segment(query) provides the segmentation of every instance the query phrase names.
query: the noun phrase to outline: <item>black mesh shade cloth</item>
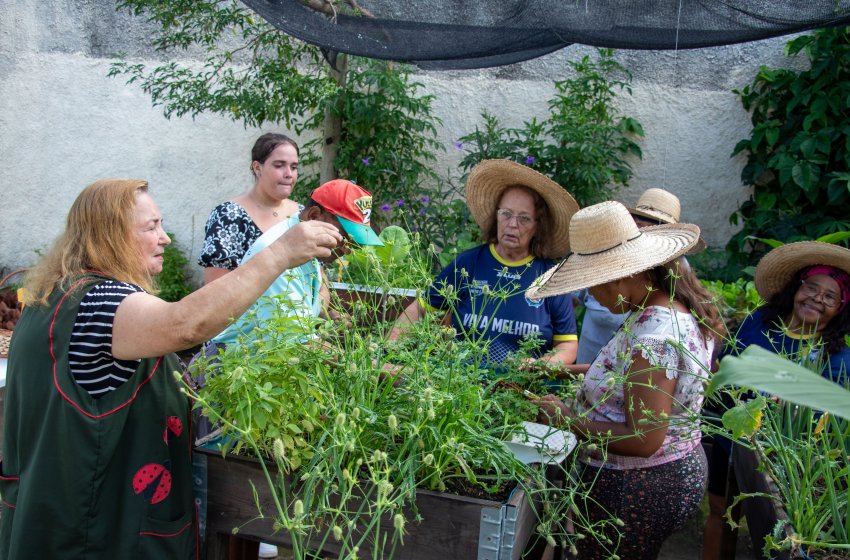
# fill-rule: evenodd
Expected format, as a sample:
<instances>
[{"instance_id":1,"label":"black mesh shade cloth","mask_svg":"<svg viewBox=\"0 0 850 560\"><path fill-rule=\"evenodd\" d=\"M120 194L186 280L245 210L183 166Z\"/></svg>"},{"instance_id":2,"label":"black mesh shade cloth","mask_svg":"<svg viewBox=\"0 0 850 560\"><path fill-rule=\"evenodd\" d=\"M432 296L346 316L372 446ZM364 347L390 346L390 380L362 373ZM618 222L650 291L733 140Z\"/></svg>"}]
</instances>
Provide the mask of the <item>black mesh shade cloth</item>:
<instances>
[{"instance_id":1,"label":"black mesh shade cloth","mask_svg":"<svg viewBox=\"0 0 850 560\"><path fill-rule=\"evenodd\" d=\"M335 11L332 16L307 6L300 0L242 0L246 5L283 32L327 50L374 58L410 62L427 69L467 69L505 65L542 56L574 43L600 47L651 50L690 49L751 41L823 27L850 24L850 0L494 0L364 0L358 4L371 15L354 16ZM329 6L322 0L308 0L312 4Z\"/></svg>"}]
</instances>

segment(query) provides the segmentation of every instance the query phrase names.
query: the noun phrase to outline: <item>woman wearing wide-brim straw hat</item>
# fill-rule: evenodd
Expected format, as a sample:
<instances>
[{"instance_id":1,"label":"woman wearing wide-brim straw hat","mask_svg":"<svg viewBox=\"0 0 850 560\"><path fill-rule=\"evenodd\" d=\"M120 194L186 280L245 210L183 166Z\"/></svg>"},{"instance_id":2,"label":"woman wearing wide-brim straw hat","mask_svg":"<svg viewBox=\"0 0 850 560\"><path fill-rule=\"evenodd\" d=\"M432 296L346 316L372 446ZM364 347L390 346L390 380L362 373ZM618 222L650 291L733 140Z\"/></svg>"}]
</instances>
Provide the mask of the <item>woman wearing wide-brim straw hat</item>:
<instances>
[{"instance_id":1,"label":"woman wearing wide-brim straw hat","mask_svg":"<svg viewBox=\"0 0 850 560\"><path fill-rule=\"evenodd\" d=\"M467 181L466 197L471 213L481 229L485 244L462 253L438 275L427 294L407 307L390 336L394 338L429 311L446 310L459 337L473 336L488 343L487 366L495 366L520 349L523 340L532 334L544 343L534 353L532 358L565 364L574 363L577 344L576 326L571 299L565 295L546 302L529 300L524 293L533 281L555 263L552 259L564 257L569 251L569 220L579 207L572 196L553 180L526 166L507 160L484 160L472 170Z\"/></svg>"},{"instance_id":2,"label":"woman wearing wide-brim straw hat","mask_svg":"<svg viewBox=\"0 0 850 560\"><path fill-rule=\"evenodd\" d=\"M669 224L639 229L626 208L618 202L604 202L576 212L570 224L571 254L559 265L550 270L526 293L532 298L549 297L585 288L612 312L629 313L628 318L587 369L575 401L568 406L552 394L538 400L543 420L565 425L579 436L598 445L585 447L579 458L583 464L582 479L590 488L586 506L590 523L600 523L608 540L589 538L577 541L581 558L606 558L615 553L624 558L656 558L664 540L698 510L704 490L706 469L698 417L702 403L702 386L708 375L714 342L721 323L708 295L689 267L681 266L679 258L697 243L700 228L691 224ZM604 523L613 516L625 524L621 527Z\"/></svg>"},{"instance_id":3,"label":"woman wearing wide-brim straw hat","mask_svg":"<svg viewBox=\"0 0 850 560\"><path fill-rule=\"evenodd\" d=\"M577 363L586 364L592 361L625 319L625 315L612 313L584 290L574 294L575 300L585 308L581 329L577 354ZM681 206L678 197L671 192L658 188L650 188L642 193L634 207L628 209L638 228L664 224L674 224L680 222ZM702 251L706 246L701 237L687 253L691 254ZM688 264L683 259L682 264Z\"/></svg>"},{"instance_id":4,"label":"woman wearing wide-brim straw hat","mask_svg":"<svg viewBox=\"0 0 850 560\"><path fill-rule=\"evenodd\" d=\"M739 353L749 346L757 345L800 363L805 363L820 371L823 376L841 385L847 385L850 371L850 350L844 340L850 331L850 250L840 246L814 241L805 241L786 244L773 249L760 260L756 268L755 285L759 294L767 303L745 319L733 340L723 349L722 356ZM713 554L704 554L704 558L720 558L720 553L715 544L719 538L726 508L725 498L726 478L731 441L715 436L709 467L709 514L705 528L705 551L713 550ZM724 409L715 410L716 404L710 403L713 412L722 413Z\"/></svg>"}]
</instances>

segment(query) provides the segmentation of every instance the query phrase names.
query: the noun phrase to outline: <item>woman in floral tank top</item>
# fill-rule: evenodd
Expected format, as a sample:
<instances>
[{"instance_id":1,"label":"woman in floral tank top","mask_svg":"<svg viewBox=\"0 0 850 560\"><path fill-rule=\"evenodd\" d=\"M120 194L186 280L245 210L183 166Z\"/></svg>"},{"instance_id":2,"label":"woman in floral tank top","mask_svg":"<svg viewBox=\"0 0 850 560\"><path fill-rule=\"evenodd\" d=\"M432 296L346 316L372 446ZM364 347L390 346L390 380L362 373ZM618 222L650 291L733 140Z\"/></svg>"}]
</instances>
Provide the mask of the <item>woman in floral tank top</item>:
<instances>
[{"instance_id":1,"label":"woman in floral tank top","mask_svg":"<svg viewBox=\"0 0 850 560\"><path fill-rule=\"evenodd\" d=\"M606 202L580 210L573 217L570 227L571 254L562 264L545 273L527 295L537 298L588 288L595 299L614 313L629 313L627 320L585 372L575 402L564 403L552 394L538 400L542 416L551 423L565 426L587 442L579 452L586 497L578 507L588 518L572 519L578 525L592 525L594 537L577 541L581 558L656 558L665 539L697 511L705 489L706 461L700 443L699 414L713 349L721 323L709 297L689 267L678 260L699 240L699 228L690 224L672 224L638 229L625 207L615 202Z\"/></svg>"}]
</instances>

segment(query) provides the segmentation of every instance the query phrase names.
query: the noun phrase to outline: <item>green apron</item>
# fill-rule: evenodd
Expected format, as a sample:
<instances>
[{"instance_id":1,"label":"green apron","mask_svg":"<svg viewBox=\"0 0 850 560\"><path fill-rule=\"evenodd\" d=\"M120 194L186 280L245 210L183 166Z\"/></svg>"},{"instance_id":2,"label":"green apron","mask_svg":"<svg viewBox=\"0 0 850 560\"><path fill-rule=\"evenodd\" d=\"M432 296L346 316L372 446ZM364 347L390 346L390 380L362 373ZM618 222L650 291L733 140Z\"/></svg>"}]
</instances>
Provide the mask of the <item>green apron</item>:
<instances>
[{"instance_id":1,"label":"green apron","mask_svg":"<svg viewBox=\"0 0 850 560\"><path fill-rule=\"evenodd\" d=\"M55 291L47 306L26 306L13 334L9 355L5 404L5 434L0 475L0 559L59 558L102 559L197 559L197 524L191 477L192 433L189 402L172 373L179 370L175 355L142 360L136 372L118 389L95 400L74 381L68 363L69 341L81 298L101 277L85 277L66 292Z\"/></svg>"}]
</instances>

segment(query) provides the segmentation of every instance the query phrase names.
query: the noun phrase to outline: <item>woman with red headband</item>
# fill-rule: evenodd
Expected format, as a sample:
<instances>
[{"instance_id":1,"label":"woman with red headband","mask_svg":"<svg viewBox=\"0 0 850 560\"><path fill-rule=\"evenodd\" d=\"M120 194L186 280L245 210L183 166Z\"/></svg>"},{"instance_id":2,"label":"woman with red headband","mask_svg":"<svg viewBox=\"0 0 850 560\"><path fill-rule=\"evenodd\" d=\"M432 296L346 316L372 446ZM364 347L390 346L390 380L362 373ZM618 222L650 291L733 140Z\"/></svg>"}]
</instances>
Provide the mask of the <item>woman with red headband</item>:
<instances>
[{"instance_id":1,"label":"woman with red headband","mask_svg":"<svg viewBox=\"0 0 850 560\"><path fill-rule=\"evenodd\" d=\"M761 259L756 269L755 282L757 291L767 303L758 309L743 322L735 338L725 349L724 354L737 354L750 345L757 345L800 363L816 367L824 377L847 387L850 367L850 348L845 341L850 329L850 250L833 244L811 241L786 244L774 249ZM720 537L725 509L725 487L731 443L716 436L710 459L708 488L710 512L704 531L704 560L719 558Z\"/></svg>"}]
</instances>

